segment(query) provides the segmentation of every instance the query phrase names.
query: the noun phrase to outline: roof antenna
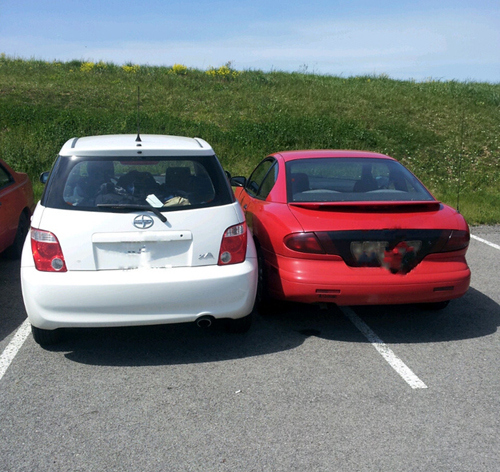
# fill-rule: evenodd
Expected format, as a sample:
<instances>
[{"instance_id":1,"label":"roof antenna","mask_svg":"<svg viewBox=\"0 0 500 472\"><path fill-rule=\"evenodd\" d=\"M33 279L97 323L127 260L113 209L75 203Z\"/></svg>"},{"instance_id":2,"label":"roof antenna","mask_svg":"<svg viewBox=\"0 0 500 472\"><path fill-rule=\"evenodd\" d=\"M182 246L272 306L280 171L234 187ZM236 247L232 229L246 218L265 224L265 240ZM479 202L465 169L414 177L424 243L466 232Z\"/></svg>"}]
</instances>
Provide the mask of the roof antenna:
<instances>
[{"instance_id":1,"label":"roof antenna","mask_svg":"<svg viewBox=\"0 0 500 472\"><path fill-rule=\"evenodd\" d=\"M137 136L135 141L138 142L142 142L140 135L140 86L138 86L138 91L137 110Z\"/></svg>"},{"instance_id":2,"label":"roof antenna","mask_svg":"<svg viewBox=\"0 0 500 472\"><path fill-rule=\"evenodd\" d=\"M461 124L460 131L460 141L461 139L460 148L458 162L458 174L457 197L457 212L460 213L459 205L460 203L461 178L462 155L464 150L464 137L465 115L465 108L462 108Z\"/></svg>"}]
</instances>

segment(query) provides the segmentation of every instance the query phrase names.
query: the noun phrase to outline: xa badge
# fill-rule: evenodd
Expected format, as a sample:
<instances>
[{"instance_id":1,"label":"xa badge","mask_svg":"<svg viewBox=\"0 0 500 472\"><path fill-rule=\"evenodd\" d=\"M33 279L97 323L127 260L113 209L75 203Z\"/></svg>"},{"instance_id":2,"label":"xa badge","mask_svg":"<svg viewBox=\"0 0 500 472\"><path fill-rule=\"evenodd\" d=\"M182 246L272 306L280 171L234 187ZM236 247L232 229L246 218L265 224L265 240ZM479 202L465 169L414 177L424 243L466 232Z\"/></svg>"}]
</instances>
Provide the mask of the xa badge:
<instances>
[{"instance_id":1,"label":"xa badge","mask_svg":"<svg viewBox=\"0 0 500 472\"><path fill-rule=\"evenodd\" d=\"M134 222L133 221L134 226L140 229L147 229L153 226L154 222L153 218L147 215L140 215L135 217Z\"/></svg>"}]
</instances>

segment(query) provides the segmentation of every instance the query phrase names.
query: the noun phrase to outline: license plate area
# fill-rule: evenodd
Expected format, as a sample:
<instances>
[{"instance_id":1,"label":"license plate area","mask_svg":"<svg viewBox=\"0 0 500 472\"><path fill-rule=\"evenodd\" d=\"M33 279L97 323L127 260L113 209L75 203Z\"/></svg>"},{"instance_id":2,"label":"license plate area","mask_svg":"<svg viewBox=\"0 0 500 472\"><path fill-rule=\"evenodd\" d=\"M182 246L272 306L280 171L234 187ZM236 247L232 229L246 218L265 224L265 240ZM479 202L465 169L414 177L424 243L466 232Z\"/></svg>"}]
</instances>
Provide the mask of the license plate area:
<instances>
[{"instance_id":1,"label":"license plate area","mask_svg":"<svg viewBox=\"0 0 500 472\"><path fill-rule=\"evenodd\" d=\"M192 254L192 234L188 231L167 231L163 232L144 232L106 233L94 234L92 238L96 270L107 270L184 267L190 265Z\"/></svg>"},{"instance_id":2,"label":"license plate area","mask_svg":"<svg viewBox=\"0 0 500 472\"><path fill-rule=\"evenodd\" d=\"M350 245L350 249L353 259L355 267L383 267L393 273L407 273L417 265L419 261L419 254L422 247L422 240L404 240L399 242L379 241L353 241Z\"/></svg>"},{"instance_id":3,"label":"license plate area","mask_svg":"<svg viewBox=\"0 0 500 472\"><path fill-rule=\"evenodd\" d=\"M351 253L357 266L369 266L378 267L382 265L385 256L385 252L389 245L388 241L353 241L350 245Z\"/></svg>"},{"instance_id":4,"label":"license plate area","mask_svg":"<svg viewBox=\"0 0 500 472\"><path fill-rule=\"evenodd\" d=\"M443 244L443 240L449 232L441 230L397 229L386 229L384 230L355 230L320 232L316 233L327 253L339 255L349 267L383 267L392 273L406 274L414 268L430 253Z\"/></svg>"}]
</instances>

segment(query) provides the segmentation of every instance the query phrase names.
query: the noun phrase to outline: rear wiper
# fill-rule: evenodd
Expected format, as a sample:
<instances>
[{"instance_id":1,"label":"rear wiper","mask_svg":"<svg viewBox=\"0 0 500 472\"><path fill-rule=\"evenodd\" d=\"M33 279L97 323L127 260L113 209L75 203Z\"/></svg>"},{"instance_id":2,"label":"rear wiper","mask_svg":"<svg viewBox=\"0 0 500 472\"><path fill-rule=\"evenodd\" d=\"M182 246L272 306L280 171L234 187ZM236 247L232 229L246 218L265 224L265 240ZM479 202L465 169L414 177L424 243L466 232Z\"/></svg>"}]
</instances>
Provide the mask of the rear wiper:
<instances>
[{"instance_id":1,"label":"rear wiper","mask_svg":"<svg viewBox=\"0 0 500 472\"><path fill-rule=\"evenodd\" d=\"M148 205L130 204L97 204L97 208L109 208L114 209L125 210L136 211L134 210L150 211L154 213L162 222L167 222L167 218L156 208L152 206Z\"/></svg>"}]
</instances>

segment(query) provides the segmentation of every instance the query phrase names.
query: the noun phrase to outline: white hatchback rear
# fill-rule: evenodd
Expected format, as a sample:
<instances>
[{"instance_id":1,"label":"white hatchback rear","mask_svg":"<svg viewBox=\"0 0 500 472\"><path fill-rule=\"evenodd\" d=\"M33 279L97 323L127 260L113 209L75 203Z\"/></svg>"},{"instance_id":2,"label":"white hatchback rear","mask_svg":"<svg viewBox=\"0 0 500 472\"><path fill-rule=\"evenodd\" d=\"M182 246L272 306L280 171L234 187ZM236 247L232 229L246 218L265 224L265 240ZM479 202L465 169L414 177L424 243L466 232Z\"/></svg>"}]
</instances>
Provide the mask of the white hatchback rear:
<instances>
[{"instance_id":1,"label":"white hatchback rear","mask_svg":"<svg viewBox=\"0 0 500 472\"><path fill-rule=\"evenodd\" d=\"M231 331L246 331L250 326L257 285L257 262L255 248L241 209L213 150L205 141L197 138L145 135L137 138L131 135L74 138L64 145L48 179L44 194L33 215L31 237L27 238L22 256L21 273L23 297L35 340L41 344L49 344L59 340L60 328L122 326L191 322L207 327L215 319L226 318Z\"/></svg>"}]
</instances>

